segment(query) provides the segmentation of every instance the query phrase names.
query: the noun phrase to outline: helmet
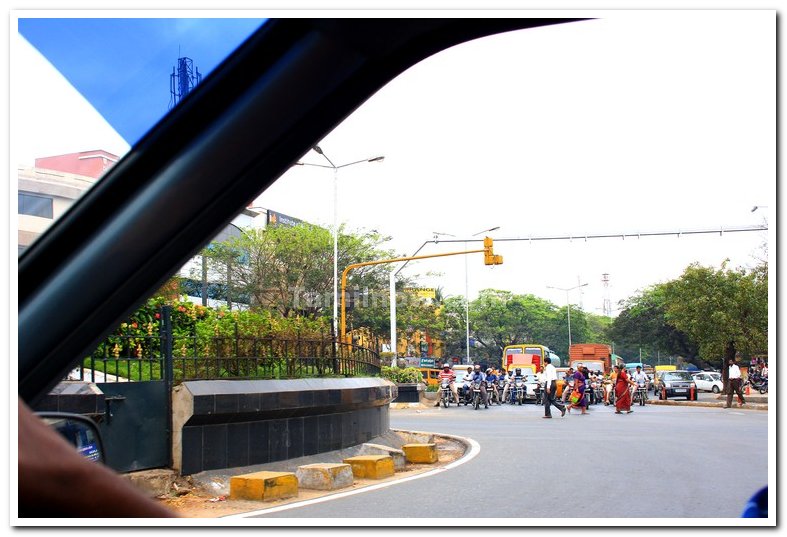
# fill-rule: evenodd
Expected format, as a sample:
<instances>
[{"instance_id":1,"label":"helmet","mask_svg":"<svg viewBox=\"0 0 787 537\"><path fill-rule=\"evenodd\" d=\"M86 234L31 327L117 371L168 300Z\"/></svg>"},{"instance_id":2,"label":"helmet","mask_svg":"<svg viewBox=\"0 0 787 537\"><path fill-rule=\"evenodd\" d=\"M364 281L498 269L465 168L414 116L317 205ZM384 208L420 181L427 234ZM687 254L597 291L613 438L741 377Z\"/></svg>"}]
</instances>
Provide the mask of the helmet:
<instances>
[{"instance_id":1,"label":"helmet","mask_svg":"<svg viewBox=\"0 0 787 537\"><path fill-rule=\"evenodd\" d=\"M480 370L480 366L479 364L475 364L474 369L476 370Z\"/></svg>"},{"instance_id":2,"label":"helmet","mask_svg":"<svg viewBox=\"0 0 787 537\"><path fill-rule=\"evenodd\" d=\"M450 364L447 362L443 364L443 368L450 368Z\"/></svg>"},{"instance_id":3,"label":"helmet","mask_svg":"<svg viewBox=\"0 0 787 537\"><path fill-rule=\"evenodd\" d=\"M517 373L515 374L521 374L521 368L516 368L515 372Z\"/></svg>"},{"instance_id":4,"label":"helmet","mask_svg":"<svg viewBox=\"0 0 787 537\"><path fill-rule=\"evenodd\" d=\"M486 373L489 374L493 371L492 370L491 368L487 368Z\"/></svg>"}]
</instances>

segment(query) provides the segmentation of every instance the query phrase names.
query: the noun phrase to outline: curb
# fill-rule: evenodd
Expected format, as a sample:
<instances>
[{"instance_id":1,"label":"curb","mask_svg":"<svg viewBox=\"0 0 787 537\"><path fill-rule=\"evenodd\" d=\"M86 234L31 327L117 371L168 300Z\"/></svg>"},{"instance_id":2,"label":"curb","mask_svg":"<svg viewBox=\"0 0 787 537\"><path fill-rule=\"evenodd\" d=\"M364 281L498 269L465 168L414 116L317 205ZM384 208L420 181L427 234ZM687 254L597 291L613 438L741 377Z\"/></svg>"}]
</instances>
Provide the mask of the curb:
<instances>
[{"instance_id":1,"label":"curb","mask_svg":"<svg viewBox=\"0 0 787 537\"><path fill-rule=\"evenodd\" d=\"M653 400L655 401L648 400L647 404L655 405L672 406L704 407L711 408L724 408L726 403L718 402L672 401L666 400ZM747 403L742 407L733 407L739 410L753 410L768 411L768 404L756 403Z\"/></svg>"}]
</instances>

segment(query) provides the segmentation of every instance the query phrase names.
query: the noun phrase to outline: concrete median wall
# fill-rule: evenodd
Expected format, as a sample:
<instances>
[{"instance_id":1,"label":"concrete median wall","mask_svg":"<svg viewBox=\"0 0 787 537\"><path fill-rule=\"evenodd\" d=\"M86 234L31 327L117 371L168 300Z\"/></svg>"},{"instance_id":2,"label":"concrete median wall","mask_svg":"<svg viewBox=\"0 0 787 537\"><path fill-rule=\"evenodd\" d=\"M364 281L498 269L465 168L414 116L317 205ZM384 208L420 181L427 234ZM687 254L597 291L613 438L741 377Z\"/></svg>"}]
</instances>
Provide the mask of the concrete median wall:
<instances>
[{"instance_id":1,"label":"concrete median wall","mask_svg":"<svg viewBox=\"0 0 787 537\"><path fill-rule=\"evenodd\" d=\"M173 389L173 437L172 456L174 469L183 475L209 470L238 467L278 461L340 449L363 443L389 430L389 404L397 395L396 385L381 378L347 378L337 379L206 381L185 382Z\"/></svg>"}]
</instances>

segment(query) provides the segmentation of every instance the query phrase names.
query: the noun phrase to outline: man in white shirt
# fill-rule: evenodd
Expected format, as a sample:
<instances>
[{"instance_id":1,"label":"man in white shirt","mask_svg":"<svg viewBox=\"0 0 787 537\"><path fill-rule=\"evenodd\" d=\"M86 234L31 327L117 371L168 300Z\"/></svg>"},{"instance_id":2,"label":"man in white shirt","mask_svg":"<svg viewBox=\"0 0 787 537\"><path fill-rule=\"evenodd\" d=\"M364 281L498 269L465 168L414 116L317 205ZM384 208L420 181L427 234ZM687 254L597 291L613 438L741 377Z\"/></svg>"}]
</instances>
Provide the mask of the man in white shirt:
<instances>
[{"instance_id":1,"label":"man in white shirt","mask_svg":"<svg viewBox=\"0 0 787 537\"><path fill-rule=\"evenodd\" d=\"M733 357L728 362L728 373L729 385L727 395L726 406L723 408L730 408L732 403L733 392L737 393L739 403L738 404L739 408L745 404L741 387L742 383L741 372Z\"/></svg>"},{"instance_id":2,"label":"man in white shirt","mask_svg":"<svg viewBox=\"0 0 787 537\"><path fill-rule=\"evenodd\" d=\"M557 372L555 367L551 364L551 360L548 356L543 359L545 363L544 374L544 393L543 398L544 400L545 414L544 418L551 418L551 405L556 406L561 412L561 417L565 416L566 410L565 406L557 402L555 398L557 390Z\"/></svg>"},{"instance_id":3,"label":"man in white shirt","mask_svg":"<svg viewBox=\"0 0 787 537\"><path fill-rule=\"evenodd\" d=\"M643 372L641 366L636 366L636 372L632 376L632 380L638 384L638 385L643 384L647 389L649 380L647 374Z\"/></svg>"}]
</instances>

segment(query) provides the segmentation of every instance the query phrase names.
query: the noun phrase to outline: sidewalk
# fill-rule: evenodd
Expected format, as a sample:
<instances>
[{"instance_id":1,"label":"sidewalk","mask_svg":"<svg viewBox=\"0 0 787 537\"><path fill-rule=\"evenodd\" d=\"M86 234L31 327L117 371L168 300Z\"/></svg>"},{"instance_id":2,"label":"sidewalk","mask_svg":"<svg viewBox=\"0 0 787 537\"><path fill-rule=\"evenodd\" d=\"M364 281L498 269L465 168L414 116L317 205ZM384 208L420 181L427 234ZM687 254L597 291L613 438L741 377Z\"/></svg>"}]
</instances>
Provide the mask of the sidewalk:
<instances>
[{"instance_id":1,"label":"sidewalk","mask_svg":"<svg viewBox=\"0 0 787 537\"><path fill-rule=\"evenodd\" d=\"M647 404L670 406L683 406L724 408L726 404L726 395L718 395L715 401L696 401L674 400L660 400L652 398L648 399ZM737 406L737 398L733 399L732 408L743 410L753 410L768 411L768 394L753 394L744 395L745 405L741 407Z\"/></svg>"},{"instance_id":2,"label":"sidewalk","mask_svg":"<svg viewBox=\"0 0 787 537\"><path fill-rule=\"evenodd\" d=\"M404 471L397 471L393 477L380 480L362 479L356 478L352 486L332 491L300 489L297 497L269 502L260 502L229 499L229 483L232 476L261 471L294 472L302 465L321 463L340 463L346 458L358 455L362 448L362 444L339 450L309 456L257 465L235 468L207 471L185 477L177 477L170 470L170 482L154 496L176 512L178 516L189 518L214 518L275 507L283 505L364 488L382 483L400 480L447 465L464 456L469 446L457 438L434 435L439 461L433 464L421 464L407 463ZM421 433L392 430L385 434L371 439L367 443L380 444L399 449L404 443L425 441L426 433ZM155 476L162 480L161 469L125 475L137 482L142 488Z\"/></svg>"}]
</instances>

